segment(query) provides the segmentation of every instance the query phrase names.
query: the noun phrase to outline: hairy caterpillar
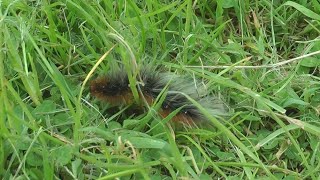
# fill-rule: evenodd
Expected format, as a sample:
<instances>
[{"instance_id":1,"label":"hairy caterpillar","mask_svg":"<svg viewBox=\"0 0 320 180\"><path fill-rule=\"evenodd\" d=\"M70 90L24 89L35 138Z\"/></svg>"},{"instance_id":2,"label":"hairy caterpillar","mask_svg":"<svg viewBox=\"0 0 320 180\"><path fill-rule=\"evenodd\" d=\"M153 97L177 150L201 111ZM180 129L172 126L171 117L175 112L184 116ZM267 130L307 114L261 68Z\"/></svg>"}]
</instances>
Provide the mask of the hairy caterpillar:
<instances>
[{"instance_id":1,"label":"hairy caterpillar","mask_svg":"<svg viewBox=\"0 0 320 180\"><path fill-rule=\"evenodd\" d=\"M190 125L197 124L206 121L205 117L194 104L189 101L185 94L198 102L213 116L218 117L225 115L227 112L226 107L222 101L216 97L207 95L204 91L203 86L198 87L200 83L189 78L171 73L159 72L154 69L149 68L145 68L140 71L136 84L139 88L139 98L145 100L148 105L152 105L163 89L167 87L167 91L166 96L163 101L159 113L163 118L167 117L171 112L181 107L181 110L172 119L173 122L179 122ZM102 76L92 81L90 85L90 91L93 96L101 100L109 103L113 105L130 104L135 104L133 94L129 86L129 80L127 74L123 69L120 69L115 71L111 71L104 76Z\"/></svg>"}]
</instances>

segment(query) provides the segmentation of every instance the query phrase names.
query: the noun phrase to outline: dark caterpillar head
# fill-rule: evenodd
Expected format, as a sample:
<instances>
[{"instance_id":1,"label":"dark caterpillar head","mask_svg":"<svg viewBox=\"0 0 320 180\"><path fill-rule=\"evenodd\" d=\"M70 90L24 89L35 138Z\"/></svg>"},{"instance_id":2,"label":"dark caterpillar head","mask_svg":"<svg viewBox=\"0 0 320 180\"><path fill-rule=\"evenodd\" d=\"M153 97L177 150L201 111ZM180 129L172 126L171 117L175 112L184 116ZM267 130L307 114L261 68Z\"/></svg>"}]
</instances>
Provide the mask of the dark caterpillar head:
<instances>
[{"instance_id":1,"label":"dark caterpillar head","mask_svg":"<svg viewBox=\"0 0 320 180\"><path fill-rule=\"evenodd\" d=\"M122 103L130 103L134 100L133 99L130 88L129 87L129 83L127 75L123 72L118 72L114 73L115 72L108 74L105 76L100 77L90 82L90 93L95 97L101 100L108 102L113 105L118 105Z\"/></svg>"}]
</instances>

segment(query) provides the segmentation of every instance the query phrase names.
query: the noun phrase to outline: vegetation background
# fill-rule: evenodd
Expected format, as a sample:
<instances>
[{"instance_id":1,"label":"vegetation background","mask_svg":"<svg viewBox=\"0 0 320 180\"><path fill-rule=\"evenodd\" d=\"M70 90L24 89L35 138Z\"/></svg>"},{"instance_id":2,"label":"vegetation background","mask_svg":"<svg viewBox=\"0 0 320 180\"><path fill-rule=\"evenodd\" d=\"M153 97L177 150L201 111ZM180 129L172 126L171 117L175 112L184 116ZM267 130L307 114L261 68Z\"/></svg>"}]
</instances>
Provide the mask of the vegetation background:
<instances>
[{"instance_id":1,"label":"vegetation background","mask_svg":"<svg viewBox=\"0 0 320 180\"><path fill-rule=\"evenodd\" d=\"M7 179L219 179L317 179L320 175L320 127L319 123L320 105L320 54L320 5L318 0L275 1L259 0L173 0L147 1L129 0L65 0L61 1L47 0L1 0L0 5L0 143L0 179ZM182 74L192 75L207 82L209 90L223 96L232 110L225 123L210 119L217 129L213 131L203 129L173 130L158 119L152 118L152 110L137 116L126 116L121 109L116 109L115 113L106 113L110 106L91 98L86 81L90 72L104 54L105 58L92 74L100 75L108 71L114 63L125 63L151 61L167 70Z\"/></svg>"}]
</instances>

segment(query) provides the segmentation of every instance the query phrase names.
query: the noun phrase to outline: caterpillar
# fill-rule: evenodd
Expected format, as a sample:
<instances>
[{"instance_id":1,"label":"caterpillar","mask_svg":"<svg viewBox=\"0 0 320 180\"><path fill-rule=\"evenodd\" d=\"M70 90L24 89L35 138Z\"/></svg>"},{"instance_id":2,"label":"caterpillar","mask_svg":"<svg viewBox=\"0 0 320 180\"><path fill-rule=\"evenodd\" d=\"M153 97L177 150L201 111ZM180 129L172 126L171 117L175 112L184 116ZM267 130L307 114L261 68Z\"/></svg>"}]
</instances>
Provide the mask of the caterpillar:
<instances>
[{"instance_id":1,"label":"caterpillar","mask_svg":"<svg viewBox=\"0 0 320 180\"><path fill-rule=\"evenodd\" d=\"M173 111L181 107L181 109L171 120L171 121L190 125L199 124L208 120L193 103L188 100L187 95L199 103L213 116L219 118L227 114L227 109L223 101L217 97L207 94L203 85L197 80L169 72L165 72L157 71L156 69L147 67L142 69L136 79L136 85L139 90L139 98L144 100L150 107L163 90L163 89L167 87L167 91L166 96L161 104L161 108L158 113L164 118L168 116ZM111 71L106 74L91 81L90 86L90 91L91 95L102 101L107 102L114 106L125 105L130 105L136 103L132 92L129 86L129 79L127 74L121 67L120 69Z\"/></svg>"}]
</instances>

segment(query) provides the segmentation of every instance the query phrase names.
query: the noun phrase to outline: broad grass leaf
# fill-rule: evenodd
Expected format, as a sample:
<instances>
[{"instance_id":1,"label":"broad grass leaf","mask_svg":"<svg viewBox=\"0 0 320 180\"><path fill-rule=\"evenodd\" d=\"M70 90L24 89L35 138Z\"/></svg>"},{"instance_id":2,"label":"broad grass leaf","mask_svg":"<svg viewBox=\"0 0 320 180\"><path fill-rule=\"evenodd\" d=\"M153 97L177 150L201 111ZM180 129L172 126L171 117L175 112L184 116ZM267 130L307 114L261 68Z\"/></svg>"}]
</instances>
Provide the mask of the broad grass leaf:
<instances>
[{"instance_id":1,"label":"broad grass leaf","mask_svg":"<svg viewBox=\"0 0 320 180\"><path fill-rule=\"evenodd\" d=\"M306 16L307 16L312 19L314 19L320 21L320 15L303 6L295 2L291 1L288 1L282 5L290 6L294 7L296 9Z\"/></svg>"},{"instance_id":2,"label":"broad grass leaf","mask_svg":"<svg viewBox=\"0 0 320 180\"><path fill-rule=\"evenodd\" d=\"M168 144L164 141L160 140L151 138L139 137L128 137L127 140L128 140L132 143L134 147L139 148L144 148L157 149L161 149L163 148Z\"/></svg>"},{"instance_id":3,"label":"broad grass leaf","mask_svg":"<svg viewBox=\"0 0 320 180\"><path fill-rule=\"evenodd\" d=\"M283 107L293 106L297 105L306 106L310 104L308 103L307 103L299 99L289 98L283 103Z\"/></svg>"}]
</instances>

